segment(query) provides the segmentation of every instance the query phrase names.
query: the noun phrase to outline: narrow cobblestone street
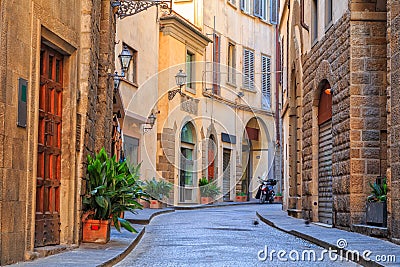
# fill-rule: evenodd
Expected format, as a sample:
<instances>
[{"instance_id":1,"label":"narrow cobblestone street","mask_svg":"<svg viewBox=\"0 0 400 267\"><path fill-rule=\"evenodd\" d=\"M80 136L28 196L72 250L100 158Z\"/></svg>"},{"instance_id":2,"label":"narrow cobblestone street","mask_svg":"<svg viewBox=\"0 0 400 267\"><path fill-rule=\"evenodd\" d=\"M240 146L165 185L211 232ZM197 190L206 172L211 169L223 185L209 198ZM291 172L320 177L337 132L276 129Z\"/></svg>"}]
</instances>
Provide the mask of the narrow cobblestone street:
<instances>
[{"instance_id":1,"label":"narrow cobblestone street","mask_svg":"<svg viewBox=\"0 0 400 267\"><path fill-rule=\"evenodd\" d=\"M329 260L329 255L325 254L324 261L303 261L295 262L290 260L288 255L291 250L299 251L300 257L303 250L315 250L318 259L321 254L322 248L288 234L279 231L261 222L256 227L253 223L256 218L255 212L262 210L262 206L258 205L245 205L247 206L204 209L188 211L180 211L156 217L146 229L145 235L136 248L121 262L116 266L247 266L359 266L351 262L333 262ZM258 260L258 252L264 249L267 244L269 253L273 250L284 250L288 253L284 258L288 259L288 262L278 261L276 252L272 263L269 257L265 262Z\"/></svg>"}]
</instances>

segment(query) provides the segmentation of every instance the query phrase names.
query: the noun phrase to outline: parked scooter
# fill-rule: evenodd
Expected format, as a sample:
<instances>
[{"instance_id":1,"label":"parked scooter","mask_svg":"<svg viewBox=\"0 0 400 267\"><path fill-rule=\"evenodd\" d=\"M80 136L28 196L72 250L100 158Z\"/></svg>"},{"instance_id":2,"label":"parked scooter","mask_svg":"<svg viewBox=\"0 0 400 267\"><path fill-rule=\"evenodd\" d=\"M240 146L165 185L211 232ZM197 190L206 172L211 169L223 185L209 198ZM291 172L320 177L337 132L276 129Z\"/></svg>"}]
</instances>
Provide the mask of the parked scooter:
<instances>
[{"instance_id":1,"label":"parked scooter","mask_svg":"<svg viewBox=\"0 0 400 267\"><path fill-rule=\"evenodd\" d=\"M259 177L258 177L260 184L256 195L256 199L259 199L259 202L262 204L266 202L273 203L275 195L274 188L277 182L273 179L270 179L264 180Z\"/></svg>"}]
</instances>

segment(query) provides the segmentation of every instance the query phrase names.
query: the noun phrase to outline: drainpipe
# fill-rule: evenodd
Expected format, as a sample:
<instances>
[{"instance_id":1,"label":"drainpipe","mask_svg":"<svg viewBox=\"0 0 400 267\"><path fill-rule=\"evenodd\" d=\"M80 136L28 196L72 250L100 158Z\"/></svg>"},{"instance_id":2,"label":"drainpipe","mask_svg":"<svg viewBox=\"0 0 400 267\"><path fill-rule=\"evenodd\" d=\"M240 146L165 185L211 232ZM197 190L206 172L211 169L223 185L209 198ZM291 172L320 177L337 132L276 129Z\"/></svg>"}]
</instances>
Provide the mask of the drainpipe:
<instances>
[{"instance_id":1,"label":"drainpipe","mask_svg":"<svg viewBox=\"0 0 400 267\"><path fill-rule=\"evenodd\" d=\"M279 150L279 159L280 165L279 165L281 168L281 147L280 126L280 122L279 117L280 119L279 96L279 89L281 70L281 61L279 35L279 7L277 13L277 23L275 27L275 41L276 67L275 76L276 80L275 93L275 118L276 132L276 136L275 153L278 148ZM280 169L279 178L279 190L281 193L282 189L282 169ZM277 7L281 6L280 5L280 1L278 0L277 3ZM276 169L276 164L274 164L274 169ZM277 174L275 170L275 175ZM276 157L275 160L276 162Z\"/></svg>"}]
</instances>

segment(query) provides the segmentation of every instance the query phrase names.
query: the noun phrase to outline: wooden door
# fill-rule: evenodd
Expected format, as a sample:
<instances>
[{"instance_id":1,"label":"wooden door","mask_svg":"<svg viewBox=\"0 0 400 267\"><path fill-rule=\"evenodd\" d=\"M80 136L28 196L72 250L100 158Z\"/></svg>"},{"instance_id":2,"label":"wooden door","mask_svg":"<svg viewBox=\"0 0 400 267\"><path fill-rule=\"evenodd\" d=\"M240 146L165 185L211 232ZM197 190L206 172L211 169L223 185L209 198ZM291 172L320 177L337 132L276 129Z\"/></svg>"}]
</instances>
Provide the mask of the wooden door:
<instances>
[{"instance_id":1,"label":"wooden door","mask_svg":"<svg viewBox=\"0 0 400 267\"><path fill-rule=\"evenodd\" d=\"M62 87L63 81L62 77L63 69L63 56L52 49L42 44L40 63L40 77L38 139L38 153L37 176L36 201L35 234L35 247L51 245L55 245L60 243L60 214L61 158L61 137L62 115Z\"/></svg>"}]
</instances>

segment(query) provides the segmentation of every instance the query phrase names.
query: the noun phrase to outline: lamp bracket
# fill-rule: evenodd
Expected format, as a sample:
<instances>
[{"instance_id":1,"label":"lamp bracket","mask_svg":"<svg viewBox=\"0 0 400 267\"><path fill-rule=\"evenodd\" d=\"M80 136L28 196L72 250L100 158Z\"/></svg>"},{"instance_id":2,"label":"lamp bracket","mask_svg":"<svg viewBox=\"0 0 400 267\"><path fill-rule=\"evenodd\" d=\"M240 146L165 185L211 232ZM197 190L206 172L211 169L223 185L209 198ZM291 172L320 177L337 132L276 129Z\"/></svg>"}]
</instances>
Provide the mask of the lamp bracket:
<instances>
[{"instance_id":1,"label":"lamp bracket","mask_svg":"<svg viewBox=\"0 0 400 267\"><path fill-rule=\"evenodd\" d=\"M181 88L179 88L174 90L168 91L168 100L170 100L170 101L174 98L177 93L180 93L182 96L182 93Z\"/></svg>"},{"instance_id":2,"label":"lamp bracket","mask_svg":"<svg viewBox=\"0 0 400 267\"><path fill-rule=\"evenodd\" d=\"M168 9L171 14L172 8L172 0L121 0L119 1L113 1L115 2L119 2L119 8L117 14L120 19L122 19L126 17L134 15L149 8L153 6L158 6L162 9Z\"/></svg>"}]
</instances>

